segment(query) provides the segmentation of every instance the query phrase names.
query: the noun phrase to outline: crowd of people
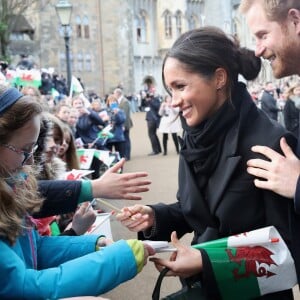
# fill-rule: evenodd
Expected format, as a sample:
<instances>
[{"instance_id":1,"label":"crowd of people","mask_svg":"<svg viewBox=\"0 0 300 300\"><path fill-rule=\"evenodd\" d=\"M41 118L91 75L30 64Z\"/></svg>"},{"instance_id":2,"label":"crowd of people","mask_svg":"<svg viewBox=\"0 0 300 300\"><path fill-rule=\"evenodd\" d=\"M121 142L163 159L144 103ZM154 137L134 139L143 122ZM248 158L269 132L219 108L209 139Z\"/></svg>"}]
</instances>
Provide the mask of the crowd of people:
<instances>
[{"instance_id":1,"label":"crowd of people","mask_svg":"<svg viewBox=\"0 0 300 300\"><path fill-rule=\"evenodd\" d=\"M116 217L128 229L137 233L138 239L112 241L101 235L83 235L95 216L89 209L89 201L96 197L127 199L136 200L142 198L135 193L148 192L150 183L145 172L128 174L118 172L131 157L130 130L133 124L130 116L131 106L122 89L118 88L108 97L104 108L98 99L89 100L81 96L62 99L54 105L41 96L37 89L0 86L0 274L0 299L56 299L70 297L100 295L137 275L155 251L146 240L170 240L177 250L167 259L156 257L150 258L160 272L166 270L166 275L180 277L183 285L182 293L197 286L200 296L209 299L254 299L254 295L246 292L251 289L248 278L228 280L231 271L228 260L220 260L216 252L193 248L178 241L185 233L194 233L192 245L226 237L268 226L276 227L292 254L299 282L300 272L299 213L300 209L299 119L299 83L292 84L280 92L285 101L283 106L277 105L276 90L271 82L266 83L260 95L250 92L245 84L239 81L239 74L249 81L257 77L261 69L261 58L269 60L275 77L280 78L291 75L300 75L299 53L300 49L300 6L297 0L242 0L239 8L256 40L256 51L244 48L218 28L208 26L184 32L166 53L162 67L163 83L168 95L163 102L150 92L146 97L145 112L152 149L151 155L167 154L168 133L172 135L179 161L177 201L171 204L139 205L124 207ZM77 181L60 180L60 173L78 167L76 152L76 138L87 148L117 150L123 158L97 179ZM269 284L266 280L267 294L256 295L255 299L293 299L292 286ZM50 231L53 218L61 229L57 237ZM98 133L108 127L112 137L107 138ZM163 150L157 135L158 129L163 135ZM284 118L282 126L278 115L282 110ZM252 258L245 256L243 260L246 266ZM179 119L182 126L174 126ZM74 289L74 282L82 282ZM257 271L258 276L268 276ZM184 133L178 138L181 128ZM67 218L69 227L64 226Z\"/></svg>"}]
</instances>

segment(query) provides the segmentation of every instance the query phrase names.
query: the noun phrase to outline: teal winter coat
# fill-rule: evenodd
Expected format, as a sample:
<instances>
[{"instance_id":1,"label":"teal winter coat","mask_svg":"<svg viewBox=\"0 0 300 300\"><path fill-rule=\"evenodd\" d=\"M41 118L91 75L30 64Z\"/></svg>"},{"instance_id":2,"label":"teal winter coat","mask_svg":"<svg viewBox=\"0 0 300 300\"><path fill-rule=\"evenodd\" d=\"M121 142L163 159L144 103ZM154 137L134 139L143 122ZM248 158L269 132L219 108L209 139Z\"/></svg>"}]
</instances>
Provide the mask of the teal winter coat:
<instances>
[{"instance_id":1,"label":"teal winter coat","mask_svg":"<svg viewBox=\"0 0 300 300\"><path fill-rule=\"evenodd\" d=\"M89 235L81 236L64 236L52 237L46 236L40 237L36 230L29 230L17 239L16 243L12 246L4 239L0 239L0 299L57 299L67 297L97 295L104 293L112 289L121 283L134 277L139 272L134 253L126 241L122 240L118 241L107 247L103 247L100 251L95 251L98 236Z\"/></svg>"}]
</instances>

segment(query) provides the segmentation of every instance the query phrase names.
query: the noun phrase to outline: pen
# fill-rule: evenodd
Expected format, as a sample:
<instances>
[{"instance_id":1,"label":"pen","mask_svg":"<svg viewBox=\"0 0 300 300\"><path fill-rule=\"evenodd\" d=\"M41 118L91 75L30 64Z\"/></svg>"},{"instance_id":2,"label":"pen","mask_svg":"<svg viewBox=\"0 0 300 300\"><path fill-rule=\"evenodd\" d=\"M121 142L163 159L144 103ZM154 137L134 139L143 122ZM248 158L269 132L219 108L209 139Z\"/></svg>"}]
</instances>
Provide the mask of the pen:
<instances>
[{"instance_id":1,"label":"pen","mask_svg":"<svg viewBox=\"0 0 300 300\"><path fill-rule=\"evenodd\" d=\"M86 214L87 212L97 200L95 197L89 204L86 209L85 212Z\"/></svg>"},{"instance_id":2,"label":"pen","mask_svg":"<svg viewBox=\"0 0 300 300\"><path fill-rule=\"evenodd\" d=\"M115 211L121 213L123 213L122 210L115 206L109 203L108 202L98 198L93 199L96 200L98 202L99 202Z\"/></svg>"},{"instance_id":3,"label":"pen","mask_svg":"<svg viewBox=\"0 0 300 300\"><path fill-rule=\"evenodd\" d=\"M101 225L107 221L111 217L112 213L110 213L105 217L103 218L99 224L97 224L97 225L93 230L93 232L99 229Z\"/></svg>"},{"instance_id":4,"label":"pen","mask_svg":"<svg viewBox=\"0 0 300 300\"><path fill-rule=\"evenodd\" d=\"M95 198L97 202L99 202L113 210L114 212L123 213L123 211L119 208L113 205L108 202L98 198ZM132 220L135 220L134 217L130 216L129 218Z\"/></svg>"}]
</instances>

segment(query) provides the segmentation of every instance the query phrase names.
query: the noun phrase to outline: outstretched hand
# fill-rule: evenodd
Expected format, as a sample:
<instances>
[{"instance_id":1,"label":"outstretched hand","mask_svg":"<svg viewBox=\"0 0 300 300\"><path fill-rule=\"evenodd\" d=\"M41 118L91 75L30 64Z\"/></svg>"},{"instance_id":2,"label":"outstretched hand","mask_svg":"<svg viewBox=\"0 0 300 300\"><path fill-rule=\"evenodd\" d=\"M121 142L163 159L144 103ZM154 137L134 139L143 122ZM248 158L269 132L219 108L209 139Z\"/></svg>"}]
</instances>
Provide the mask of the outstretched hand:
<instances>
[{"instance_id":1,"label":"outstretched hand","mask_svg":"<svg viewBox=\"0 0 300 300\"><path fill-rule=\"evenodd\" d=\"M254 146L250 149L254 152L262 154L270 160L256 159L252 159L247 162L247 171L248 173L257 177L254 181L255 186L259 188L270 190L284 197L293 198L295 194L298 179L300 172L300 162L299 160L287 143L285 138L281 138L280 145L284 155L280 154L268 147L264 146Z\"/></svg>"},{"instance_id":2,"label":"outstretched hand","mask_svg":"<svg viewBox=\"0 0 300 300\"><path fill-rule=\"evenodd\" d=\"M174 247L176 247L177 251L172 253L169 260L156 257L150 258L150 261L154 262L157 269L160 273L165 266L171 270L167 274L167 276L179 276L185 278L198 274L202 271L202 256L200 251L193 248L189 246L184 245L178 240L176 232L172 232L171 237L171 241Z\"/></svg>"},{"instance_id":3,"label":"outstretched hand","mask_svg":"<svg viewBox=\"0 0 300 300\"><path fill-rule=\"evenodd\" d=\"M140 200L143 198L136 193L148 192L151 181L143 178L148 176L148 173L144 172L127 173L119 174L118 171L123 167L125 163L125 159L123 158L117 163L106 171L101 177L92 181L93 197L98 198L117 199L136 200Z\"/></svg>"}]
</instances>

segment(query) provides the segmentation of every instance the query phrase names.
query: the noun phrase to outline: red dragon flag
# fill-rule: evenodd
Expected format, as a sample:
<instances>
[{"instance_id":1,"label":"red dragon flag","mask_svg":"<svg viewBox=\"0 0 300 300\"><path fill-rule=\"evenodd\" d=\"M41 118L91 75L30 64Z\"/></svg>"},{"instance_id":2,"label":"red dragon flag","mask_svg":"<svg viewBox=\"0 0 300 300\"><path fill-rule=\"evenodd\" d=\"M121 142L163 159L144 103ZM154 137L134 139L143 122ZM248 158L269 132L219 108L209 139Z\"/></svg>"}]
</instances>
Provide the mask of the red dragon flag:
<instances>
[{"instance_id":1,"label":"red dragon flag","mask_svg":"<svg viewBox=\"0 0 300 300\"><path fill-rule=\"evenodd\" d=\"M297 284L296 272L293 259L288 248L275 227L272 226L264 228L201 244L193 245L194 248L201 248L205 250L210 258L214 275L218 284L219 290L223 299L238 300L245 300L252 299L267 294L292 288Z\"/></svg>"},{"instance_id":2,"label":"red dragon flag","mask_svg":"<svg viewBox=\"0 0 300 300\"><path fill-rule=\"evenodd\" d=\"M78 159L79 159L80 169L82 169L86 170L90 169L93 158L96 150L94 149L87 149L81 148L83 149L78 149L76 150Z\"/></svg>"}]
</instances>

